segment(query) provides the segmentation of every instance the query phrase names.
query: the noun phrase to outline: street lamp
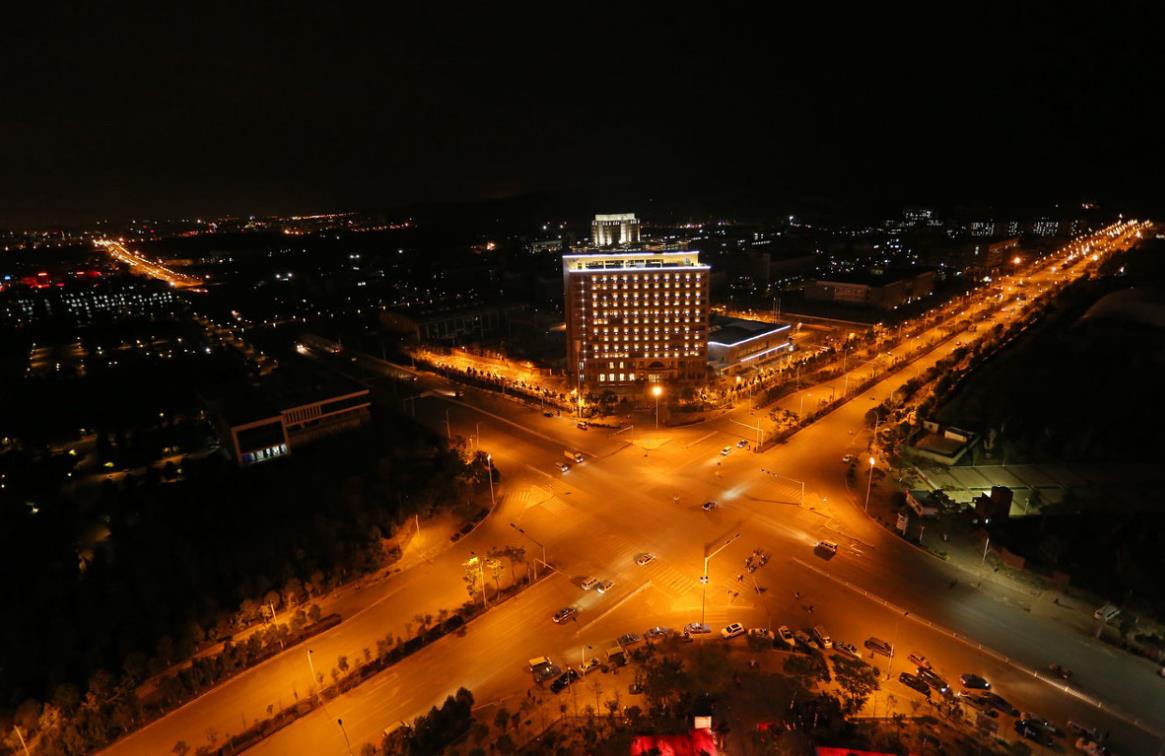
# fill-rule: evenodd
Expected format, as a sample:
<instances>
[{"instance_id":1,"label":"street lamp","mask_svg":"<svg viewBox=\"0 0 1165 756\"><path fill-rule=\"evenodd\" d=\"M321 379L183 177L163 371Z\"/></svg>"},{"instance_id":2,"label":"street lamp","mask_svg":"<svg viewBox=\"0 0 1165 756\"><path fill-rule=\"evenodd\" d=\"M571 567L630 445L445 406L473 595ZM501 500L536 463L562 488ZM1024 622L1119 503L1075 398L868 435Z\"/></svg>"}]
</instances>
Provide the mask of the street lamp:
<instances>
[{"instance_id":1,"label":"street lamp","mask_svg":"<svg viewBox=\"0 0 1165 756\"><path fill-rule=\"evenodd\" d=\"M495 494L493 482L492 459L492 454L487 453L487 470L489 481L489 485L491 497L491 512L496 506Z\"/></svg>"},{"instance_id":2,"label":"street lamp","mask_svg":"<svg viewBox=\"0 0 1165 756\"><path fill-rule=\"evenodd\" d=\"M872 455L869 459L869 472L866 496L865 501L865 512L868 513L868 507L872 483L872 473L876 463L875 459Z\"/></svg>"},{"instance_id":3,"label":"street lamp","mask_svg":"<svg viewBox=\"0 0 1165 756\"><path fill-rule=\"evenodd\" d=\"M475 566L477 567L482 586L482 590L483 608L488 608L486 592L486 584L484 578L483 563L481 559L477 556L475 552L470 552L470 557L463 565L471 569Z\"/></svg>"},{"instance_id":4,"label":"street lamp","mask_svg":"<svg viewBox=\"0 0 1165 756\"><path fill-rule=\"evenodd\" d=\"M709 581L708 570L708 564L711 558L715 556L736 540L742 535L737 533L718 548L710 554L706 554L704 558L704 567L703 574L700 580L703 586L701 604L701 626L705 621L705 610L706 588Z\"/></svg>"},{"instance_id":5,"label":"street lamp","mask_svg":"<svg viewBox=\"0 0 1165 756\"><path fill-rule=\"evenodd\" d=\"M655 399L655 426L658 430L659 414L659 399L663 391L662 387L657 384L652 387L651 392Z\"/></svg>"},{"instance_id":6,"label":"street lamp","mask_svg":"<svg viewBox=\"0 0 1165 756\"><path fill-rule=\"evenodd\" d=\"M536 545L539 546L542 552L542 562L544 566L549 567L548 563L546 561L545 545L535 539L521 527L514 522L510 522L510 527L523 535ZM537 580L537 560L535 560L534 580Z\"/></svg>"}]
</instances>

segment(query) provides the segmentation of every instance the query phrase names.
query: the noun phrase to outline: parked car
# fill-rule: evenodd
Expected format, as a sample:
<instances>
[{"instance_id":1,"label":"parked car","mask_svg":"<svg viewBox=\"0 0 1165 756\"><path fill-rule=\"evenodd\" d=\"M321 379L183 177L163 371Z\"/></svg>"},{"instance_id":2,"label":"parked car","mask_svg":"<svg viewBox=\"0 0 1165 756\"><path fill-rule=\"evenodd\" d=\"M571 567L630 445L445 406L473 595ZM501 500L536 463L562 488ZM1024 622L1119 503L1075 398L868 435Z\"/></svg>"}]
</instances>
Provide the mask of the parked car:
<instances>
[{"instance_id":1,"label":"parked car","mask_svg":"<svg viewBox=\"0 0 1165 756\"><path fill-rule=\"evenodd\" d=\"M653 562L656 558L653 554L649 553L643 553L638 556L635 561L638 566L645 566Z\"/></svg>"},{"instance_id":2,"label":"parked car","mask_svg":"<svg viewBox=\"0 0 1165 756\"><path fill-rule=\"evenodd\" d=\"M580 663L578 670L580 674L584 676L597 669L602 665L597 657L592 657Z\"/></svg>"},{"instance_id":3,"label":"parked car","mask_svg":"<svg viewBox=\"0 0 1165 756\"><path fill-rule=\"evenodd\" d=\"M963 691L956 696L960 701L971 707L980 711L989 716L994 717L998 717L998 712L990 703L979 696Z\"/></svg>"},{"instance_id":4,"label":"parked car","mask_svg":"<svg viewBox=\"0 0 1165 756\"><path fill-rule=\"evenodd\" d=\"M811 631L813 637L823 650L827 650L833 648L833 642L831 638L825 630L823 626L818 625L813 627Z\"/></svg>"},{"instance_id":5,"label":"parked car","mask_svg":"<svg viewBox=\"0 0 1165 756\"><path fill-rule=\"evenodd\" d=\"M557 694L579 679L580 675L577 671L572 668L567 668L567 670L554 680L550 687L551 692Z\"/></svg>"},{"instance_id":6,"label":"parked car","mask_svg":"<svg viewBox=\"0 0 1165 756\"><path fill-rule=\"evenodd\" d=\"M587 430L589 427L589 423L586 421L581 421L575 424L577 428L583 430Z\"/></svg>"},{"instance_id":7,"label":"parked car","mask_svg":"<svg viewBox=\"0 0 1165 756\"><path fill-rule=\"evenodd\" d=\"M606 579L601 582L597 585L595 589L598 593L603 594L607 592L612 589L614 585L614 581L610 579Z\"/></svg>"},{"instance_id":8,"label":"parked car","mask_svg":"<svg viewBox=\"0 0 1165 756\"><path fill-rule=\"evenodd\" d=\"M635 633L628 633L621 635L616 639L619 646L625 649L642 641L642 636Z\"/></svg>"},{"instance_id":9,"label":"parked car","mask_svg":"<svg viewBox=\"0 0 1165 756\"><path fill-rule=\"evenodd\" d=\"M917 667L917 675L933 688L939 692L945 695L949 693L950 689L946 682L932 670L924 667Z\"/></svg>"},{"instance_id":10,"label":"parked car","mask_svg":"<svg viewBox=\"0 0 1165 756\"><path fill-rule=\"evenodd\" d=\"M684 632L690 635L703 634L711 633L711 628L707 624L699 623L687 623L684 628Z\"/></svg>"},{"instance_id":11,"label":"parked car","mask_svg":"<svg viewBox=\"0 0 1165 756\"><path fill-rule=\"evenodd\" d=\"M589 590L595 587L599 584L599 580L594 577L588 576L582 580L580 584L580 588L585 591Z\"/></svg>"},{"instance_id":12,"label":"parked car","mask_svg":"<svg viewBox=\"0 0 1165 756\"><path fill-rule=\"evenodd\" d=\"M857 647L852 644L845 642L835 642L834 647L836 650L857 659L861 659L861 655Z\"/></svg>"},{"instance_id":13,"label":"parked car","mask_svg":"<svg viewBox=\"0 0 1165 756\"><path fill-rule=\"evenodd\" d=\"M665 638L672 633L670 628L660 626L656 626L645 631L644 636L649 640L657 640Z\"/></svg>"},{"instance_id":14,"label":"parked car","mask_svg":"<svg viewBox=\"0 0 1165 756\"><path fill-rule=\"evenodd\" d=\"M902 672L899 676L899 682L906 686L926 695L929 699L930 693L930 688L927 683L917 676L907 672Z\"/></svg>"},{"instance_id":15,"label":"parked car","mask_svg":"<svg viewBox=\"0 0 1165 756\"><path fill-rule=\"evenodd\" d=\"M808 649L815 648L811 637L803 631L798 630L793 633L795 641L802 646Z\"/></svg>"},{"instance_id":16,"label":"parked car","mask_svg":"<svg viewBox=\"0 0 1165 756\"><path fill-rule=\"evenodd\" d=\"M566 607L561 609L553 615L553 622L560 624L565 623L576 616L577 610L573 607Z\"/></svg>"},{"instance_id":17,"label":"parked car","mask_svg":"<svg viewBox=\"0 0 1165 756\"><path fill-rule=\"evenodd\" d=\"M550 418L554 417L554 413L551 411L547 410L542 413L544 417L546 417Z\"/></svg>"},{"instance_id":18,"label":"parked car","mask_svg":"<svg viewBox=\"0 0 1165 756\"><path fill-rule=\"evenodd\" d=\"M995 693L991 692L980 694L979 698L987 702L993 707L1011 716L1019 716L1019 710L1002 697Z\"/></svg>"},{"instance_id":19,"label":"parked car","mask_svg":"<svg viewBox=\"0 0 1165 756\"><path fill-rule=\"evenodd\" d=\"M529 671L535 672L543 667L552 665L552 661L546 656L534 657L528 661Z\"/></svg>"},{"instance_id":20,"label":"parked car","mask_svg":"<svg viewBox=\"0 0 1165 756\"><path fill-rule=\"evenodd\" d=\"M972 673L964 673L960 678L961 684L966 688L982 690L991 690L991 684L982 676Z\"/></svg>"},{"instance_id":21,"label":"parked car","mask_svg":"<svg viewBox=\"0 0 1165 756\"><path fill-rule=\"evenodd\" d=\"M912 653L908 655L908 660L920 668L932 669L932 663L924 656Z\"/></svg>"},{"instance_id":22,"label":"parked car","mask_svg":"<svg viewBox=\"0 0 1165 756\"><path fill-rule=\"evenodd\" d=\"M774 638L774 634L770 629L757 627L748 629L747 633L750 638L757 638L772 641Z\"/></svg>"},{"instance_id":23,"label":"parked car","mask_svg":"<svg viewBox=\"0 0 1165 756\"><path fill-rule=\"evenodd\" d=\"M796 645L796 641L792 632L787 626L780 626L777 630L777 634L779 641L790 648L794 647Z\"/></svg>"},{"instance_id":24,"label":"parked car","mask_svg":"<svg viewBox=\"0 0 1165 756\"><path fill-rule=\"evenodd\" d=\"M1058 736L1062 734L1060 730L1049 721L1029 712L1025 712L1019 717L1027 722L1029 726L1039 729L1049 735Z\"/></svg>"},{"instance_id":25,"label":"parked car","mask_svg":"<svg viewBox=\"0 0 1165 756\"><path fill-rule=\"evenodd\" d=\"M887 641L874 637L869 637L864 643L865 647L875 653L883 655L892 658L894 654L893 645Z\"/></svg>"},{"instance_id":26,"label":"parked car","mask_svg":"<svg viewBox=\"0 0 1165 756\"><path fill-rule=\"evenodd\" d=\"M1014 727L1016 732L1023 737L1050 748L1055 745L1055 739L1042 730L1032 725L1022 718L1016 720Z\"/></svg>"},{"instance_id":27,"label":"parked car","mask_svg":"<svg viewBox=\"0 0 1165 756\"><path fill-rule=\"evenodd\" d=\"M743 625L739 623L732 623L722 629L721 634L723 638L728 639L737 637L745 633L745 629Z\"/></svg>"},{"instance_id":28,"label":"parked car","mask_svg":"<svg viewBox=\"0 0 1165 756\"><path fill-rule=\"evenodd\" d=\"M534 679L536 683L541 684L558 676L563 671L556 665L552 664L541 668L534 672Z\"/></svg>"}]
</instances>

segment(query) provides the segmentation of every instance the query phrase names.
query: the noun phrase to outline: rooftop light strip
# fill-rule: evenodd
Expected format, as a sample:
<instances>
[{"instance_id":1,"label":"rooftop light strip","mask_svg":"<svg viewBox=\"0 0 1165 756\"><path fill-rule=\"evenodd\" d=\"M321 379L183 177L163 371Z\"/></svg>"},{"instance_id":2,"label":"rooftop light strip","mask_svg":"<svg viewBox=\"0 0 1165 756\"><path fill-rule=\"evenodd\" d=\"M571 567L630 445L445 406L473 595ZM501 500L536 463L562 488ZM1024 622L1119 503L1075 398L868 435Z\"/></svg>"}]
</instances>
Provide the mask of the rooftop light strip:
<instances>
[{"instance_id":1,"label":"rooftop light strip","mask_svg":"<svg viewBox=\"0 0 1165 756\"><path fill-rule=\"evenodd\" d=\"M776 329L735 342L727 343L712 341L707 342L711 345L727 347L737 346L745 343L781 332L790 328L791 324L784 324Z\"/></svg>"}]
</instances>

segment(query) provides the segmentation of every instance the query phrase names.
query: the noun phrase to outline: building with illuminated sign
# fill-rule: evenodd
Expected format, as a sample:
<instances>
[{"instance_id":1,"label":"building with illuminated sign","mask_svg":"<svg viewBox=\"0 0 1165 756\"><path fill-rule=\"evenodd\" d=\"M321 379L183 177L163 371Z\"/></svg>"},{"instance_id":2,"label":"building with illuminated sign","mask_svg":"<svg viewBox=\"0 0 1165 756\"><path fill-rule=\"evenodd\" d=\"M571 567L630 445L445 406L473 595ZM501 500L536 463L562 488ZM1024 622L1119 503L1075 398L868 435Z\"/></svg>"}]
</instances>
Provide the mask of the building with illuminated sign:
<instances>
[{"instance_id":1,"label":"building with illuminated sign","mask_svg":"<svg viewBox=\"0 0 1165 756\"><path fill-rule=\"evenodd\" d=\"M699 262L697 251L661 252L644 251L631 253L599 253L562 256L567 342L567 367L573 381L590 391L611 391L621 394L634 394L659 383L694 384L705 380L709 313L709 266Z\"/></svg>"},{"instance_id":2,"label":"building with illuminated sign","mask_svg":"<svg viewBox=\"0 0 1165 756\"><path fill-rule=\"evenodd\" d=\"M623 246L640 243L640 230L639 221L633 213L622 213L620 214L597 214L592 223L592 244L597 247Z\"/></svg>"}]
</instances>

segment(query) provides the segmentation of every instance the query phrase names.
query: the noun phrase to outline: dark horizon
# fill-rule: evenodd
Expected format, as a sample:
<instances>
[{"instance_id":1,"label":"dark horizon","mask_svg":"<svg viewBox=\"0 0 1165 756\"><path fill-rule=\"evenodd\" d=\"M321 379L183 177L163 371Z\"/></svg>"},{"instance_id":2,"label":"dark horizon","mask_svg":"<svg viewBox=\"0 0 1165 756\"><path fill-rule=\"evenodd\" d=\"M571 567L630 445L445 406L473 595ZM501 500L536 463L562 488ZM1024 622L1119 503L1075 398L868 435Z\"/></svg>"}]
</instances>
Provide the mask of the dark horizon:
<instances>
[{"instance_id":1,"label":"dark horizon","mask_svg":"<svg viewBox=\"0 0 1165 756\"><path fill-rule=\"evenodd\" d=\"M11 25L0 51L9 73L0 90L12 107L0 124L8 157L0 200L0 227L88 224L97 220L313 212L551 195L604 205L628 196L707 206L709 213L759 208L818 197L841 203L1051 204L1089 200L1144 212L1162 207L1161 103L1149 78L1163 68L1138 5L1100 17L1049 5L938 16L863 12L834 18L780 16L726 20L656 14L643 10L505 16L454 11L413 11L377 17L318 11L247 12L177 19L84 7Z\"/></svg>"}]
</instances>

